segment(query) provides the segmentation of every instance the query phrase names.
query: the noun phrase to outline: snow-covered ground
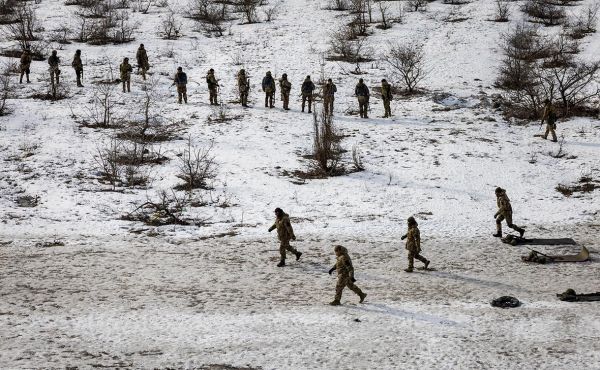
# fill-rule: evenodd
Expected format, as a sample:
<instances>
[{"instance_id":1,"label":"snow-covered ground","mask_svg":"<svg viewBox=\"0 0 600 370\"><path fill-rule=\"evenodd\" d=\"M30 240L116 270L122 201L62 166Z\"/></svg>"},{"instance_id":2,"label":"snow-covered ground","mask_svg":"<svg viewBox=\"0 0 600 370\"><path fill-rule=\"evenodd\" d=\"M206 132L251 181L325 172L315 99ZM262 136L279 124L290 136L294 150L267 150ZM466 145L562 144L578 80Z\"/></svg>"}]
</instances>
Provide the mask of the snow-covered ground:
<instances>
[{"instance_id":1,"label":"snow-covered ground","mask_svg":"<svg viewBox=\"0 0 600 370\"><path fill-rule=\"evenodd\" d=\"M356 144L362 154L365 171L323 180L298 181L284 173L307 169L312 142L312 116L300 112L299 87L307 74L318 80L329 34L349 19L347 13L324 10L327 1L290 0L283 3L275 21L243 26L234 21L226 36L212 39L193 31L193 21L183 18L182 39L163 41L156 31L167 10L153 6L148 14L131 14L140 23L135 42L117 46L57 45L63 64L62 82L70 85L71 98L53 103L28 98L47 85L46 61L32 63L32 84L17 85L16 98L9 101L12 114L0 118L0 368L83 367L200 367L212 364L271 369L514 368L600 368L598 305L559 302L554 295L570 287L582 292L600 291L597 261L600 203L597 191L565 197L554 189L559 184L574 184L583 175L600 176L600 122L582 117L559 123L559 136L564 134L566 157L553 158L558 145L532 136L541 132L537 123L524 126L504 121L491 104L501 53L498 40L523 17L515 5L512 22L493 23L494 1L475 1L460 8L467 21L445 22L453 6L433 1L425 13L406 13L405 22L385 31L375 29L368 41L375 60L386 50L388 41L414 40L423 44L430 73L422 85L429 93L393 102L394 119L383 119L383 104L374 98L368 121L346 113L348 108L358 109L352 92L359 76L348 73L355 66L326 61L324 71L337 85L335 121L348 151ZM98 182L97 148L107 142L113 131L79 127L92 98L94 82L103 78L127 55L133 60L139 42L149 51L152 77L158 81L160 116L185 123L177 138L159 145L170 161L151 167L151 187L113 192ZM186 146L188 135L197 146L212 146L220 170L211 195L230 206L191 208L188 214L209 219L206 226L170 226L155 228L118 219L142 202L178 184L176 154ZM591 263L536 266L519 262L526 248L510 247L493 238L496 185L505 188L513 203L515 224L525 226L529 237L572 237L591 250ZM345 290L342 308L325 305L333 298L335 279L326 273L334 261L333 244L348 246L357 271L358 284L369 295L362 305L352 293ZM291 214L303 259L279 270L276 236L267 233L276 206ZM405 274L406 253L399 239L411 214L420 222L424 253L436 271ZM286 72L293 85L292 111L264 109L259 83L268 69L277 77ZM62 1L43 0L36 8L47 32L64 23L76 27L75 7L65 7ZM203 76L214 67L231 122L214 123ZM245 109L229 102L236 100L235 73L243 66L251 75L253 108ZM144 95L141 78L135 75L131 94L119 94L118 115L131 119ZM178 105L170 76L181 65L189 76L189 105ZM361 64L366 83L371 87L390 75L382 61ZM70 61L75 49L83 50L86 88L76 90ZM525 305L513 310L493 309L488 301L502 295L516 295ZM600 35L584 38L582 56L596 57ZM24 195L39 196L39 204L32 208L18 207L15 200ZM576 248L540 248L549 253L574 252ZM186 1L172 3L173 8L183 14ZM56 239L65 246L47 246Z\"/></svg>"}]
</instances>

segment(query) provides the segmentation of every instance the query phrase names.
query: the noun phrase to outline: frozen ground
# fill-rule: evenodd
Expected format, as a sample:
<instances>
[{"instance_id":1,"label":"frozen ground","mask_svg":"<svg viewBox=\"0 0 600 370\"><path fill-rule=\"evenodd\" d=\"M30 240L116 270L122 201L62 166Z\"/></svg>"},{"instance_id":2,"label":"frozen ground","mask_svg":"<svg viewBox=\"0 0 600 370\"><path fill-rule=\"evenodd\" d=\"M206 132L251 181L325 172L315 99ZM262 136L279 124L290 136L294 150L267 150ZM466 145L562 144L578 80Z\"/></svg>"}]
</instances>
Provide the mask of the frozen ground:
<instances>
[{"instance_id":1,"label":"frozen ground","mask_svg":"<svg viewBox=\"0 0 600 370\"><path fill-rule=\"evenodd\" d=\"M571 287L582 292L600 291L597 261L600 202L597 191L565 197L554 189L559 184L573 184L583 175L599 176L600 123L594 119L576 119L558 124L569 159L552 157L557 145L532 136L540 132L537 124L522 126L507 122L490 105L499 58L498 38L518 21L497 24L486 20L493 14L493 1L475 2L460 8L470 19L463 22L445 22L451 7L434 1L426 13L407 13L405 22L385 31L377 30L369 39L376 57L391 39L423 41L432 73L423 84L430 93L393 102L394 120L382 119L382 104L375 98L369 121L344 112L355 103L351 95L358 76L347 73L353 66L327 61L324 72L337 82L336 123L344 137L343 147L359 146L366 170L346 176L301 183L283 173L306 168L311 145L312 119L299 111L297 93L304 75L320 76L320 54L326 50L328 33L347 20L341 13L321 10L326 1L286 0L275 22L252 25L232 24L230 37L206 38L184 19L183 38L168 43L155 34L165 9L153 7L149 15L133 14L142 22L134 43L100 48L77 44L62 46L63 81L71 84L72 98L54 103L27 98L46 86L46 62L33 62L33 84L18 86L11 115L0 118L0 368L89 367L198 367L214 364L270 369L514 368L527 369L600 368L598 304L561 303L554 295ZM92 81L102 79L125 55L133 59L138 42L145 43L163 100L159 104L163 116L186 121L179 139L160 144L170 162L151 168L153 182L148 189L111 192L97 180L96 148L107 141L111 131L82 128L77 124L92 96ZM212 142L220 168L213 196L226 200L229 207L204 207L188 211L210 221L205 227L153 227L118 220L155 192L177 185L177 152L184 147L187 134L200 147ZM530 237L572 237L589 247L593 261L580 264L533 266L518 261L526 249L506 246L493 239L496 185L507 189L515 210L514 223L525 226ZM235 101L234 79L238 55L251 75L253 108L244 110L230 103L231 122L211 123L204 75L211 66L222 83L222 101ZM343 307L329 308L336 280L325 273L333 263L333 244L348 246L357 271L358 284L368 293L367 303L359 306L351 292L344 292ZM291 213L303 258L282 270L275 267L278 257L275 235L266 233L276 205ZM437 271L405 275L405 252L399 240L409 215L415 215L420 223L425 253ZM293 85L292 111L263 109L258 83L268 69L278 77L286 71ZM76 21L59 12L75 12L58 1L42 1L38 9L47 31L64 21L74 28ZM180 64L190 76L189 105L177 106L169 77ZM82 48L86 67L85 89L75 90L70 59L76 48ZM143 95L140 76L134 76L131 95L123 95L119 115L130 117ZM362 64L363 77L372 88L388 74L382 62ZM488 301L506 293L521 299L525 306L512 310L492 309ZM600 38L596 34L585 38L583 55L594 57ZM37 208L17 207L16 200L23 195L40 196ZM551 253L574 252L574 248L543 248ZM47 246L56 239L65 246Z\"/></svg>"}]
</instances>

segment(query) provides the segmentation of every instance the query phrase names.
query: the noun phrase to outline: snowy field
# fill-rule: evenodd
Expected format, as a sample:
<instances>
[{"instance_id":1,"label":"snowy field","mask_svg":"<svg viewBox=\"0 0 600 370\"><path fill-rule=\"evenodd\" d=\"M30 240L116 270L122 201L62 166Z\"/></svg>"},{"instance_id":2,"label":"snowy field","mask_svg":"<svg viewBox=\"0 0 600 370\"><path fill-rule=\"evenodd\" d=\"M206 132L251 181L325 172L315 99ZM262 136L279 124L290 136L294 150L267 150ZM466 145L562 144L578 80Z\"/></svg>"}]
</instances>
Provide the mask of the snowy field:
<instances>
[{"instance_id":1,"label":"snowy field","mask_svg":"<svg viewBox=\"0 0 600 370\"><path fill-rule=\"evenodd\" d=\"M600 122L593 118L575 118L559 123L558 134L564 136L565 158L552 157L559 145L533 136L542 132L539 125L505 121L492 104L499 91L493 87L501 57L500 37L523 19L516 1L510 23L493 23L494 1L475 1L459 7L432 1L425 12L407 12L403 22L387 30L375 29L367 39L374 62L361 63L362 76L351 74L354 64L323 61L330 33L350 20L348 13L325 10L328 1L284 0L274 21L248 25L235 20L222 38L206 38L185 15L186 0L170 3L183 25L179 40L165 41L156 32L167 13L164 7L152 6L147 14L131 13L131 22L140 22L133 42L121 45L51 44L62 59L61 83L68 86L70 98L53 102L29 98L36 92L45 91L48 81L46 61L32 62L32 84L17 85L14 98L8 101L11 114L0 118L0 368L118 368L403 369L600 369L600 312L596 303L561 303L554 295L570 288L583 293L600 291L599 247L600 205L599 191L563 196L555 186L576 184L582 176L600 177ZM170 160L147 168L152 180L147 188L113 188L99 181L98 149L106 146L115 130L82 127L98 81L104 80L126 55L134 62L138 43L145 43L159 97L155 112L167 121L182 122L175 138L155 145ZM177 154L186 147L188 136L198 148L211 145L219 170L211 192L197 191L215 204L187 209L186 216L205 220L204 226L151 226L119 219L145 201L179 184ZM300 112L299 88L307 73L316 81L322 72L337 84L335 123L343 137L344 163L351 168L351 147L361 150L365 171L327 179L303 180L287 175L309 167L313 128L312 115ZM408 98L397 96L392 105L393 119L383 119L383 105L374 92L369 120L357 118L353 89L360 76L373 89L384 77L394 81L384 63L378 60L391 40L423 43L429 74L422 84L427 93ZM591 251L591 261L575 264L531 265L519 261L529 250L504 244L494 238L495 186L506 188L514 209L514 222L534 238L572 237ZM341 308L327 305L333 298L336 278L326 273L334 263L334 244L347 246L355 267L358 286L368 294L363 305L352 292L345 289ZM293 244L304 254L298 263L289 258L285 269L275 267L279 257L276 235L267 233L276 206L290 214L298 240ZM400 239L412 214L419 221L424 255L436 270L406 274L406 252ZM282 110L277 91L276 109L264 109L260 81L268 69L277 78L286 72L292 84L291 111ZM47 34L61 25L77 28L76 8L54 0L43 0L34 6ZM143 93L141 76L133 75L131 94L117 93L116 115L125 120L138 118ZM210 106L204 77L210 67L221 81L220 100L227 105L228 122L215 122L218 111ZM242 67L250 73L252 109L236 105L235 73ZM179 65L188 73L188 105L178 105L171 77ZM77 89L70 62L76 48L82 50L85 73L82 89ZM507 311L489 306L489 301L503 295L516 296L524 305ZM598 58L600 35L592 34L583 39L581 57ZM545 254L577 253L577 247L538 247ZM18 200L25 195L39 198L36 207L19 207ZM2 48L16 48L13 41L2 41ZM467 20L449 23L449 16ZM558 26L541 31L558 33Z\"/></svg>"}]
</instances>

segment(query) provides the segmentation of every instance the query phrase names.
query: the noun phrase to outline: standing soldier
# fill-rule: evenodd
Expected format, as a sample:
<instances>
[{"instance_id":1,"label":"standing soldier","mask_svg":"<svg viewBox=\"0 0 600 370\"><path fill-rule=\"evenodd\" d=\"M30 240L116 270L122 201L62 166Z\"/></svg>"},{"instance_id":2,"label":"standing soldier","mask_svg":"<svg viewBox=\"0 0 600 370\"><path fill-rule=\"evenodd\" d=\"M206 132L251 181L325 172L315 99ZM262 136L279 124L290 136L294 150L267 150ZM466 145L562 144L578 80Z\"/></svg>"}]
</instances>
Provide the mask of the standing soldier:
<instances>
[{"instance_id":1,"label":"standing soldier","mask_svg":"<svg viewBox=\"0 0 600 370\"><path fill-rule=\"evenodd\" d=\"M237 81L240 97L240 101L242 106L244 107L248 107L247 102L249 90L250 89L249 78L247 77L244 69L242 69L238 72Z\"/></svg>"},{"instance_id":2,"label":"standing soldier","mask_svg":"<svg viewBox=\"0 0 600 370\"><path fill-rule=\"evenodd\" d=\"M369 98L370 95L368 87L364 83L362 78L360 78L358 83L355 88L355 94L358 98L360 118L368 118L367 111L368 110Z\"/></svg>"},{"instance_id":3,"label":"standing soldier","mask_svg":"<svg viewBox=\"0 0 600 370\"><path fill-rule=\"evenodd\" d=\"M72 63L72 67L74 68L76 75L77 87L83 87L82 83L83 69L83 64L81 58L81 50L76 50Z\"/></svg>"},{"instance_id":4,"label":"standing soldier","mask_svg":"<svg viewBox=\"0 0 600 370\"><path fill-rule=\"evenodd\" d=\"M149 65L147 53L144 47L144 44L140 44L140 45L137 51L136 56L138 71L139 73L141 70L141 74L143 78L143 80L146 80L146 73L149 68Z\"/></svg>"},{"instance_id":5,"label":"standing soldier","mask_svg":"<svg viewBox=\"0 0 600 370\"><path fill-rule=\"evenodd\" d=\"M330 77L325 85L324 84L323 90L324 110L325 114L329 115L333 115L333 110L335 94L337 92L337 88Z\"/></svg>"},{"instance_id":6,"label":"standing soldier","mask_svg":"<svg viewBox=\"0 0 600 370\"><path fill-rule=\"evenodd\" d=\"M308 75L305 79L301 87L302 103L302 112L304 112L305 107L305 103L308 99L308 113L312 113L311 108L312 108L313 92L315 88L314 84L311 80L310 75Z\"/></svg>"},{"instance_id":7,"label":"standing soldier","mask_svg":"<svg viewBox=\"0 0 600 370\"><path fill-rule=\"evenodd\" d=\"M265 93L265 107L274 108L274 97L276 89L275 80L274 80L270 71L268 71L262 81L262 89Z\"/></svg>"},{"instance_id":8,"label":"standing soldier","mask_svg":"<svg viewBox=\"0 0 600 370\"><path fill-rule=\"evenodd\" d=\"M176 85L177 89L178 97L178 103L180 104L182 103L182 99L183 97L183 101L187 104L187 74L182 71L182 67L178 67L177 69L177 73L175 74L174 79L173 85Z\"/></svg>"},{"instance_id":9,"label":"standing soldier","mask_svg":"<svg viewBox=\"0 0 600 370\"><path fill-rule=\"evenodd\" d=\"M385 113L383 118L387 118L392 116L391 112L390 103L392 99L392 95L391 86L386 80L387 79L382 79L381 84L381 93L383 101Z\"/></svg>"},{"instance_id":10,"label":"standing soldier","mask_svg":"<svg viewBox=\"0 0 600 370\"><path fill-rule=\"evenodd\" d=\"M337 270L338 280L336 286L336 291L334 300L329 305L337 306L341 304L341 298L343 289L347 287L357 294L360 298L360 303L364 302L364 300L367 294L362 292L354 283L355 282L353 265L346 248L340 245L334 246L334 251L337 258L336 264L329 270L330 276L334 270Z\"/></svg>"},{"instance_id":11,"label":"standing soldier","mask_svg":"<svg viewBox=\"0 0 600 370\"><path fill-rule=\"evenodd\" d=\"M51 80L52 85L59 84L59 82L60 68L59 70L60 61L59 57L57 55L57 51L53 50L51 55L48 59L49 69Z\"/></svg>"},{"instance_id":12,"label":"standing soldier","mask_svg":"<svg viewBox=\"0 0 600 370\"><path fill-rule=\"evenodd\" d=\"M129 58L125 57L120 65L119 69L120 73L120 78L122 82L123 92L130 92L130 84L131 74L133 70L131 65L129 63Z\"/></svg>"},{"instance_id":13,"label":"standing soldier","mask_svg":"<svg viewBox=\"0 0 600 370\"><path fill-rule=\"evenodd\" d=\"M32 61L32 57L29 49L28 48L23 50L23 52L20 59L20 83L22 83L24 73L26 76L26 82L30 84L29 74L30 76L30 66Z\"/></svg>"},{"instance_id":14,"label":"standing soldier","mask_svg":"<svg viewBox=\"0 0 600 370\"><path fill-rule=\"evenodd\" d=\"M290 82L288 81L286 72L284 73L279 81L281 93L281 98L283 102L283 109L285 110L289 110L289 100L292 86Z\"/></svg>"},{"instance_id":15,"label":"standing soldier","mask_svg":"<svg viewBox=\"0 0 600 370\"><path fill-rule=\"evenodd\" d=\"M208 85L209 93L210 105L218 105L217 96L218 89L219 87L218 81L215 77L214 74L214 70L212 67L208 72L206 79L206 81Z\"/></svg>"},{"instance_id":16,"label":"standing soldier","mask_svg":"<svg viewBox=\"0 0 600 370\"><path fill-rule=\"evenodd\" d=\"M498 187L495 190L497 201L498 210L493 217L496 219L497 233L492 235L495 237L502 237L502 226L501 222L505 219L508 226L516 231L520 233L520 237L523 237L525 230L517 226L512 223L512 209L510 201L506 193L505 189Z\"/></svg>"},{"instance_id":17,"label":"standing soldier","mask_svg":"<svg viewBox=\"0 0 600 370\"><path fill-rule=\"evenodd\" d=\"M401 240L407 239L405 248L408 250L408 260L409 264L407 269L403 271L409 272L413 272L414 266L414 260L415 258L424 263L425 267L423 268L427 269L430 262L427 259L420 255L421 250L420 243L420 232L416 220L412 216L407 219L408 226L408 230L406 234L401 237Z\"/></svg>"},{"instance_id":18,"label":"standing soldier","mask_svg":"<svg viewBox=\"0 0 600 370\"><path fill-rule=\"evenodd\" d=\"M275 229L277 229L278 238L280 242L280 261L277 265L277 267L281 267L285 266L286 250L291 252L295 255L297 261L301 257L302 253L298 251L290 245L290 240L296 240L294 232L290 222L289 215L283 212L283 210L277 207L275 210L276 219L274 223L268 230L270 232Z\"/></svg>"},{"instance_id":19,"label":"standing soldier","mask_svg":"<svg viewBox=\"0 0 600 370\"><path fill-rule=\"evenodd\" d=\"M555 131L556 127L556 123L557 117L556 112L550 100L545 98L544 103L544 109L542 117L541 124L546 123L546 130L543 139L547 139L549 132L552 136L552 141L557 143L557 137Z\"/></svg>"}]
</instances>

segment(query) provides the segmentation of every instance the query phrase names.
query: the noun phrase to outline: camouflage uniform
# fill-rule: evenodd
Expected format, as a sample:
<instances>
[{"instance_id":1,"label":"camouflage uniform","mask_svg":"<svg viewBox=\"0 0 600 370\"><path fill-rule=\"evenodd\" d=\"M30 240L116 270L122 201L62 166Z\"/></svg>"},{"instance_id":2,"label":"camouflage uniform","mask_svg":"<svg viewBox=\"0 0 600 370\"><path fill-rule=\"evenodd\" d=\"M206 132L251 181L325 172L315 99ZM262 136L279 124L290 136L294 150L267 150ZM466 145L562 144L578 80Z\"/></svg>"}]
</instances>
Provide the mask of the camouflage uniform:
<instances>
[{"instance_id":1,"label":"camouflage uniform","mask_svg":"<svg viewBox=\"0 0 600 370\"><path fill-rule=\"evenodd\" d=\"M81 80L82 79L83 71L83 64L81 58L81 51L77 50L75 54L72 62L72 66L74 69L76 73L76 79L78 88L79 87L83 87Z\"/></svg>"},{"instance_id":2,"label":"camouflage uniform","mask_svg":"<svg viewBox=\"0 0 600 370\"><path fill-rule=\"evenodd\" d=\"M30 76L30 66L32 61L32 57L30 51L26 49L23 52L20 59L20 83L22 83L24 73L26 76L27 83L30 83L29 74Z\"/></svg>"},{"instance_id":3,"label":"camouflage uniform","mask_svg":"<svg viewBox=\"0 0 600 370\"><path fill-rule=\"evenodd\" d=\"M138 71L141 71L141 74L143 78L143 80L146 80L146 72L148 71L149 67L148 56L143 44L141 44L137 51L136 55L136 59L138 67Z\"/></svg>"},{"instance_id":4,"label":"camouflage uniform","mask_svg":"<svg viewBox=\"0 0 600 370\"><path fill-rule=\"evenodd\" d=\"M219 86L218 81L215 77L214 74L214 70L211 68L208 73L206 79L207 85L208 83L209 94L210 104L213 105L218 105L217 95Z\"/></svg>"},{"instance_id":5,"label":"camouflage uniform","mask_svg":"<svg viewBox=\"0 0 600 370\"><path fill-rule=\"evenodd\" d=\"M187 104L187 74L182 71L182 67L178 67L177 73L175 75L173 84L177 86L178 99L178 103L181 104L182 102L182 97L184 102Z\"/></svg>"},{"instance_id":6,"label":"camouflage uniform","mask_svg":"<svg viewBox=\"0 0 600 370\"><path fill-rule=\"evenodd\" d=\"M289 101L292 84L289 82L287 78L287 74L283 74L281 79L279 80L281 95L281 99L283 102L283 109L285 110L289 110Z\"/></svg>"},{"instance_id":7,"label":"camouflage uniform","mask_svg":"<svg viewBox=\"0 0 600 370\"><path fill-rule=\"evenodd\" d=\"M247 102L249 90L250 89L249 80L247 77L244 69L241 69L238 74L237 78L237 82L240 96L240 101L242 106L247 107Z\"/></svg>"},{"instance_id":8,"label":"camouflage uniform","mask_svg":"<svg viewBox=\"0 0 600 370\"><path fill-rule=\"evenodd\" d=\"M330 78L323 87L323 101L324 110L325 114L333 115L333 111L335 96L336 91L337 93L337 88Z\"/></svg>"},{"instance_id":9,"label":"camouflage uniform","mask_svg":"<svg viewBox=\"0 0 600 370\"><path fill-rule=\"evenodd\" d=\"M276 90L276 86L275 81L272 76L270 71L268 71L262 81L262 89L265 93L265 107L274 108L274 98Z\"/></svg>"},{"instance_id":10,"label":"camouflage uniform","mask_svg":"<svg viewBox=\"0 0 600 370\"><path fill-rule=\"evenodd\" d=\"M282 211L276 218L274 224L267 230L270 232L275 229L277 229L278 238L280 242L280 262L278 266L284 266L286 257L286 250L292 252L296 257L296 259L299 259L302 253L299 252L294 248L290 245L290 240L295 240L296 238L289 217L290 216Z\"/></svg>"},{"instance_id":11,"label":"camouflage uniform","mask_svg":"<svg viewBox=\"0 0 600 370\"><path fill-rule=\"evenodd\" d=\"M370 95L368 87L364 83L362 78L361 78L355 88L355 95L357 96L359 104L359 112L361 118L368 118L367 112L368 110L369 97Z\"/></svg>"},{"instance_id":12,"label":"camouflage uniform","mask_svg":"<svg viewBox=\"0 0 600 370\"><path fill-rule=\"evenodd\" d=\"M405 247L408 252L408 268L404 270L411 273L414 268L414 258L424 263L426 269L430 263L427 259L420 255L421 250L420 243L420 232L416 221L412 216L408 220L408 230L406 234L401 238L402 240L406 239L406 245Z\"/></svg>"},{"instance_id":13,"label":"camouflage uniform","mask_svg":"<svg viewBox=\"0 0 600 370\"><path fill-rule=\"evenodd\" d=\"M549 100L546 100L542 117L542 124L546 121L546 130L543 138L547 140L548 134L552 134L552 141L557 143L557 137L555 132L556 126L556 112L552 104Z\"/></svg>"},{"instance_id":14,"label":"camouflage uniform","mask_svg":"<svg viewBox=\"0 0 600 370\"><path fill-rule=\"evenodd\" d=\"M59 82L60 68L59 70L60 60L58 56L57 57L57 53L54 49L54 51L52 51L52 55L48 58L49 70L51 79L51 83L54 87L54 84L58 84Z\"/></svg>"},{"instance_id":15,"label":"camouflage uniform","mask_svg":"<svg viewBox=\"0 0 600 370\"><path fill-rule=\"evenodd\" d=\"M304 112L305 106L306 101L308 100L308 113L312 113L312 110L313 93L315 86L313 82L311 81L310 76L307 76L304 81L301 87L302 103L302 112Z\"/></svg>"},{"instance_id":16,"label":"camouflage uniform","mask_svg":"<svg viewBox=\"0 0 600 370\"><path fill-rule=\"evenodd\" d=\"M497 233L493 235L497 237L502 237L502 227L501 222L505 219L508 226L509 227L520 233L521 238L525 231L525 230L517 226L512 223L512 209L510 201L506 193L505 189L497 188L495 192L497 197L497 202L498 210L494 216L495 220L496 218Z\"/></svg>"},{"instance_id":17,"label":"camouflage uniform","mask_svg":"<svg viewBox=\"0 0 600 370\"><path fill-rule=\"evenodd\" d=\"M120 74L120 78L122 82L123 92L130 92L130 82L131 74L133 70L131 65L129 64L129 60L128 58L124 58L122 65L121 63L119 68Z\"/></svg>"},{"instance_id":18,"label":"camouflage uniform","mask_svg":"<svg viewBox=\"0 0 600 370\"><path fill-rule=\"evenodd\" d=\"M336 270L338 278L336 286L336 291L334 300L329 304L334 305L340 305L343 289L347 287L359 296L361 304L366 296L366 294L361 291L361 289L354 284L354 269L350 257L346 248L342 246L336 246L334 250L336 252L337 260L335 266L330 271L330 275L335 270Z\"/></svg>"},{"instance_id":19,"label":"camouflage uniform","mask_svg":"<svg viewBox=\"0 0 600 370\"><path fill-rule=\"evenodd\" d=\"M383 118L391 117L391 110L390 103L392 99L391 85L384 79L382 80L381 89L381 93L383 101L385 113Z\"/></svg>"}]
</instances>

